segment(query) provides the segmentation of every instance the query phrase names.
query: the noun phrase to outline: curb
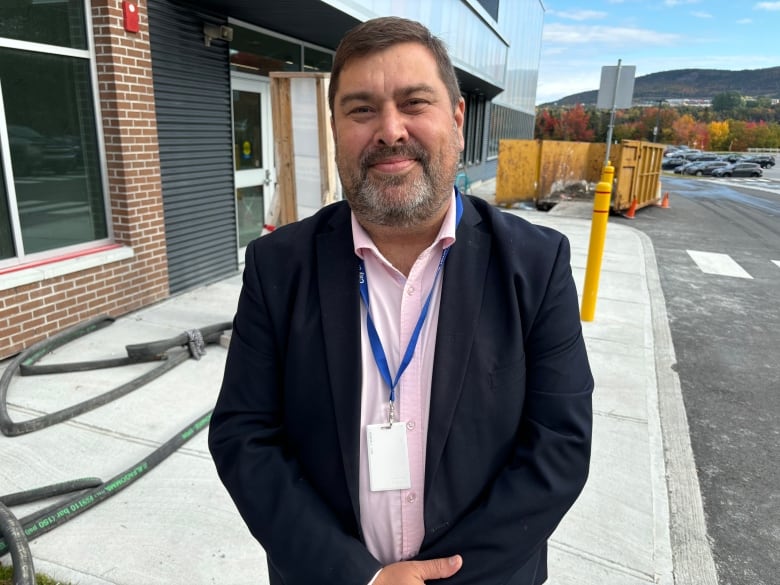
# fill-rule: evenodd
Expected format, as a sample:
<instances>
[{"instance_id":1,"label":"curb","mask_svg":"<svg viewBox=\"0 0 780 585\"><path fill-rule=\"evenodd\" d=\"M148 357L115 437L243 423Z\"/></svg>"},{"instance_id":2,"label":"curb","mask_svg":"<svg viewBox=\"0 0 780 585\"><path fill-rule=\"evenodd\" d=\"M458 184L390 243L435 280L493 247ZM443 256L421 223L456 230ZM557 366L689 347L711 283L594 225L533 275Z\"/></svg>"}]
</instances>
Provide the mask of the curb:
<instances>
[{"instance_id":1,"label":"curb","mask_svg":"<svg viewBox=\"0 0 780 585\"><path fill-rule=\"evenodd\" d=\"M718 585L717 572L707 534L703 505L679 378L674 369L676 358L653 245L650 237L636 229L643 246L648 290L651 304L651 316L655 350L655 372L657 380L657 393L659 421L662 436L668 496L668 536L670 540L672 559L672 576L674 584Z\"/></svg>"}]
</instances>

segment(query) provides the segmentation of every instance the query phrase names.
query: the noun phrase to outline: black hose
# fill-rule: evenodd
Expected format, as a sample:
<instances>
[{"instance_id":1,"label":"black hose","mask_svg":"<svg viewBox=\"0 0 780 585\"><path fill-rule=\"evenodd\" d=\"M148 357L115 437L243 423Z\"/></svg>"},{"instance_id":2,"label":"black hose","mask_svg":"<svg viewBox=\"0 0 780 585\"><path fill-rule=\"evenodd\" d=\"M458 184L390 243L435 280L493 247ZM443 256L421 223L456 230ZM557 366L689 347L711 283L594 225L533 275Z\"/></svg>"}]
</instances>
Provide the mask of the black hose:
<instances>
[{"instance_id":1,"label":"black hose","mask_svg":"<svg viewBox=\"0 0 780 585\"><path fill-rule=\"evenodd\" d=\"M65 364L61 363L40 365L27 365L23 363L20 365L19 372L22 376L28 376L54 374L70 372L80 372L117 367L136 364L143 361L126 357L121 357L102 360L95 360L83 362L73 362ZM144 361L155 361L153 360L143 360ZM161 358L155 358L156 361Z\"/></svg>"},{"instance_id":2,"label":"black hose","mask_svg":"<svg viewBox=\"0 0 780 585\"><path fill-rule=\"evenodd\" d=\"M191 330L173 338L125 346L129 357L104 360L35 366L36 362L56 348L87 334L112 324L115 320L106 316L100 316L65 330L24 350L10 362L0 378L0 431L7 436L15 436L39 430L93 410L127 394L153 380L185 361L191 356L197 359L202 355L204 344L218 342L223 331L231 329L232 323L226 322ZM8 414L7 393L13 376L18 373L29 375L78 371L144 362L161 361L160 365L130 381L104 393L66 408L31 419L15 423ZM187 350L181 348L186 345Z\"/></svg>"},{"instance_id":3,"label":"black hose","mask_svg":"<svg viewBox=\"0 0 780 585\"><path fill-rule=\"evenodd\" d=\"M21 492L0 496L0 503L10 507L24 504L86 489L98 486L102 484L102 479L94 477L67 481Z\"/></svg>"},{"instance_id":4,"label":"black hose","mask_svg":"<svg viewBox=\"0 0 780 585\"><path fill-rule=\"evenodd\" d=\"M18 357L20 364L25 367L30 366L55 349L85 335L106 327L113 323L114 319L106 315L102 315L88 320L84 322L68 328L49 338L41 341L31 346L21 354Z\"/></svg>"},{"instance_id":5,"label":"black hose","mask_svg":"<svg viewBox=\"0 0 780 585\"><path fill-rule=\"evenodd\" d=\"M124 489L145 475L208 425L211 415L210 411L194 421L150 454L147 458L143 459L112 478L88 491L79 493L64 501L60 501L21 519L21 531L16 531L22 540L40 536L52 530ZM12 550L13 543L8 538L0 538L0 557Z\"/></svg>"},{"instance_id":6,"label":"black hose","mask_svg":"<svg viewBox=\"0 0 780 585\"><path fill-rule=\"evenodd\" d=\"M38 430L69 419L115 400L165 373L191 356L198 360L203 355L206 343L218 342L223 332L232 328L232 323L227 322L189 331L170 339L126 346L127 358L121 358L36 366L36 362L56 348L82 336L110 325L115 320L106 316L100 316L61 332L28 348L11 361L0 378L0 431L10 437ZM35 585L36 581L28 538L43 535L122 490L147 473L208 425L211 415L210 411L197 419L153 452L145 459L104 483L98 478L86 478L64 482L0 497L0 557L10 552L14 569L14 585ZM162 361L159 366L116 388L93 398L55 412L18 423L13 422L8 414L7 395L11 380L15 374L32 375L82 371L140 363L150 361ZM20 520L7 507L46 499L67 493L74 494L69 498L50 505Z\"/></svg>"},{"instance_id":7,"label":"black hose","mask_svg":"<svg viewBox=\"0 0 780 585\"><path fill-rule=\"evenodd\" d=\"M16 517L4 504L0 503L0 540L10 542L8 547L12 559L14 580L12 585L35 585L36 581L33 561L31 552L21 524Z\"/></svg>"},{"instance_id":8,"label":"black hose","mask_svg":"<svg viewBox=\"0 0 780 585\"><path fill-rule=\"evenodd\" d=\"M15 422L11 420L7 410L7 395L8 385L17 368L16 360L12 361L0 379L0 430L7 436L16 436L39 430L70 419L104 405L131 392L153 380L187 360L189 356L187 350L170 350L166 359L153 369L144 373L128 382L92 398L51 413L23 421Z\"/></svg>"},{"instance_id":9,"label":"black hose","mask_svg":"<svg viewBox=\"0 0 780 585\"><path fill-rule=\"evenodd\" d=\"M140 361L147 361L151 359L159 359L159 356L164 355L166 351L174 347L180 346L184 346L190 343L191 339L189 332L185 332L175 337L163 340L138 344L127 345L126 350L129 357ZM232 322L224 322L198 329L205 343L214 343L218 342L223 332L232 329Z\"/></svg>"}]
</instances>

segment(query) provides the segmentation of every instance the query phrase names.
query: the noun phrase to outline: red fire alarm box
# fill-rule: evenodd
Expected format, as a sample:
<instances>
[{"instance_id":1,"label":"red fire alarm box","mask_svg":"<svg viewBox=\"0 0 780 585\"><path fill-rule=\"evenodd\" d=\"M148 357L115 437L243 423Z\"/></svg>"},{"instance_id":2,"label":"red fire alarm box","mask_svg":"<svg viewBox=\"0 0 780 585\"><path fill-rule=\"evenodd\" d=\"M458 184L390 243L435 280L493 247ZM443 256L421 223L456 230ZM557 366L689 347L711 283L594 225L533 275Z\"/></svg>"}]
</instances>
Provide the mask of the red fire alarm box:
<instances>
[{"instance_id":1,"label":"red fire alarm box","mask_svg":"<svg viewBox=\"0 0 780 585\"><path fill-rule=\"evenodd\" d=\"M128 32L139 33L139 24L138 9L135 1L127 0L123 0L122 4L124 29Z\"/></svg>"}]
</instances>

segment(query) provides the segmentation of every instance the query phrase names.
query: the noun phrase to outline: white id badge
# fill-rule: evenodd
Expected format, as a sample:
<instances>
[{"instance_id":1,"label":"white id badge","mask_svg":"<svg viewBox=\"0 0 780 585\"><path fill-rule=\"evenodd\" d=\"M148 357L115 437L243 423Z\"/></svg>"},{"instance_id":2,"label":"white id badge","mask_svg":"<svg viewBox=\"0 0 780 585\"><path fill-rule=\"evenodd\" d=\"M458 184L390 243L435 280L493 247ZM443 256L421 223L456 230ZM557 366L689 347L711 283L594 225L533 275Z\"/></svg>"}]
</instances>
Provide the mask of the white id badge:
<instances>
[{"instance_id":1,"label":"white id badge","mask_svg":"<svg viewBox=\"0 0 780 585\"><path fill-rule=\"evenodd\" d=\"M367 425L367 443L370 485L370 491L384 491L408 489L411 487L410 470L407 443L406 425L400 422L396 422L391 425L385 424Z\"/></svg>"}]
</instances>

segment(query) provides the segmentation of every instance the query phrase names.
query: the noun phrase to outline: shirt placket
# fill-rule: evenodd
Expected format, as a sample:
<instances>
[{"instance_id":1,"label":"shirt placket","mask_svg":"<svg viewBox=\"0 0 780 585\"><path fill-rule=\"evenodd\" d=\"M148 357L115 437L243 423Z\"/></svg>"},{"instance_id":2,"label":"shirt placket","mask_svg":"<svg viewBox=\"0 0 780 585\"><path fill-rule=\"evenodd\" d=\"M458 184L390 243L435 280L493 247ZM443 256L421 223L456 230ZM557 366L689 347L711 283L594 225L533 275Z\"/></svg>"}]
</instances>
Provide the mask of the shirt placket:
<instances>
[{"instance_id":1,"label":"shirt placket","mask_svg":"<svg viewBox=\"0 0 780 585\"><path fill-rule=\"evenodd\" d=\"M401 491L401 499L402 541L401 546L402 558L407 559L417 555L417 543L422 541L423 514L424 465L422 427L421 423L422 410L421 367L419 341L418 346L410 363L400 380L399 405L399 420L406 424L411 484L410 489ZM425 278L432 251L428 250L421 255L413 267L405 284L401 308L400 347L406 347L419 318L428 293L424 286Z\"/></svg>"}]
</instances>

